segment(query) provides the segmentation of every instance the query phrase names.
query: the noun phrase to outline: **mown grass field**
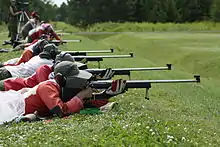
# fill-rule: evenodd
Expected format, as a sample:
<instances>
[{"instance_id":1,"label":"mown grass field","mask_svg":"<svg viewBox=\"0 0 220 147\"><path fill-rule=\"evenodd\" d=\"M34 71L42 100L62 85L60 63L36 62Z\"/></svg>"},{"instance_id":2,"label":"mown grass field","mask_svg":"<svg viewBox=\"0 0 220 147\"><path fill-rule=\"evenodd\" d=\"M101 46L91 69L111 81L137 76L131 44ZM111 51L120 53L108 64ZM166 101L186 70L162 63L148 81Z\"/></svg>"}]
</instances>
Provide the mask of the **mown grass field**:
<instances>
[{"instance_id":1,"label":"mown grass field","mask_svg":"<svg viewBox=\"0 0 220 147\"><path fill-rule=\"evenodd\" d=\"M52 122L48 122L43 121L31 123L25 123L6 125L0 126L0 146L220 146L220 89L220 66L219 62L220 58L220 34L214 33L165 32L161 33L133 33L109 35L89 35L75 36L73 35L63 36L67 39L82 39L83 43L73 43L60 47L64 50L89 50L114 48L117 54L126 54L133 51L136 57L132 59L105 59L102 63L102 67L142 67L163 66L168 63L172 63L174 67L172 71L159 71L137 72L132 72L132 79L172 79L193 78L193 74L200 74L202 82L199 84L153 84L150 93L150 100L144 100L145 90L141 89L136 89L130 90L124 94L117 97L111 100L117 101L118 105L111 111L105 114L91 115L84 115L76 114L66 119L55 118ZM20 53L14 53L10 54L0 54L0 60L3 61L20 55ZM97 63L90 63L89 67L95 67ZM0 40L5 38L1 33ZM126 76L118 77L128 79Z\"/></svg>"}]
</instances>

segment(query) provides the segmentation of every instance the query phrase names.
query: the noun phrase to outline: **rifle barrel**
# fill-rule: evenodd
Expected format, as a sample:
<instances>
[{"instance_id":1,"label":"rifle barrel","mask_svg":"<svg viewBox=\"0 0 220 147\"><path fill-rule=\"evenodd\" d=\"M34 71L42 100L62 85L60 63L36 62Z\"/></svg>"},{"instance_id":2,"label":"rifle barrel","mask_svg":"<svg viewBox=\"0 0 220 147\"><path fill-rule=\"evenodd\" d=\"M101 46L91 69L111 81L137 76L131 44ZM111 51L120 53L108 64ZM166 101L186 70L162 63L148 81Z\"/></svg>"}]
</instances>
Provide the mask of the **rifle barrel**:
<instances>
[{"instance_id":1,"label":"rifle barrel","mask_svg":"<svg viewBox=\"0 0 220 147\"><path fill-rule=\"evenodd\" d=\"M94 58L132 58L133 57L133 53L128 54L130 55L111 55L97 56L71 56L74 58L80 58L82 59L87 58L85 59Z\"/></svg>"},{"instance_id":2,"label":"rifle barrel","mask_svg":"<svg viewBox=\"0 0 220 147\"><path fill-rule=\"evenodd\" d=\"M118 68L112 69L115 73L113 74L118 75L122 75L127 74L131 71L145 71L160 70L171 70L171 66L167 67L169 66L165 67L157 67L141 68ZM105 71L107 69L97 69L93 68L95 69L86 69L87 71L93 74L98 74Z\"/></svg>"},{"instance_id":3,"label":"rifle barrel","mask_svg":"<svg viewBox=\"0 0 220 147\"><path fill-rule=\"evenodd\" d=\"M63 43L74 42L81 42L81 40L62 40ZM48 42L55 43L60 43L62 41L58 40L52 40Z\"/></svg>"},{"instance_id":4,"label":"rifle barrel","mask_svg":"<svg viewBox=\"0 0 220 147\"><path fill-rule=\"evenodd\" d=\"M141 81L137 81L133 80L135 81L131 80L133 81L127 81L126 84L126 88L151 88L151 83L149 82ZM112 80L108 80L106 81L92 81L91 83L91 87L99 89L105 89L110 87L112 83Z\"/></svg>"},{"instance_id":5,"label":"rifle barrel","mask_svg":"<svg viewBox=\"0 0 220 147\"><path fill-rule=\"evenodd\" d=\"M188 79L172 80L128 80L126 83L126 87L129 88L151 88L151 83L196 83L200 82L200 76L197 75L193 77L196 79ZM91 82L91 86L95 88L102 89L107 88L111 86L112 80L107 80L105 81L93 81Z\"/></svg>"},{"instance_id":6,"label":"rifle barrel","mask_svg":"<svg viewBox=\"0 0 220 147\"><path fill-rule=\"evenodd\" d=\"M72 53L112 53L115 51L112 49L108 50L98 50L84 51L64 51L71 54Z\"/></svg>"}]
</instances>

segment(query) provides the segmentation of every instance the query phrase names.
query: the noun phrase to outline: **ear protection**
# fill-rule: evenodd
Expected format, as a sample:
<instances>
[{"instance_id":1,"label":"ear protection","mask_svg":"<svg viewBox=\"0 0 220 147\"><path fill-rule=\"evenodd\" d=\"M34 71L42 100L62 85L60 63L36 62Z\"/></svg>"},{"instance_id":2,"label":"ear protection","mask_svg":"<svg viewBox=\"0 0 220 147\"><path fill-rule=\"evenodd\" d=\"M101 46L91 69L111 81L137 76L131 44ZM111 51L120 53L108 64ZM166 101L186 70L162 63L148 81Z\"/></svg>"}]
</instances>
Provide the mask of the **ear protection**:
<instances>
[{"instance_id":1,"label":"ear protection","mask_svg":"<svg viewBox=\"0 0 220 147\"><path fill-rule=\"evenodd\" d=\"M42 41L38 43L38 47L42 52L43 50L45 45L49 44L47 40L43 39L45 40L42 40Z\"/></svg>"},{"instance_id":2,"label":"ear protection","mask_svg":"<svg viewBox=\"0 0 220 147\"><path fill-rule=\"evenodd\" d=\"M60 52L56 57L55 62L57 64L61 62L60 60L62 60L67 53L68 52L62 52L64 51Z\"/></svg>"},{"instance_id":3,"label":"ear protection","mask_svg":"<svg viewBox=\"0 0 220 147\"><path fill-rule=\"evenodd\" d=\"M56 47L55 47L51 49L50 48L49 54L50 54L52 59L55 59L57 54L58 54L58 51Z\"/></svg>"},{"instance_id":4,"label":"ear protection","mask_svg":"<svg viewBox=\"0 0 220 147\"><path fill-rule=\"evenodd\" d=\"M62 52L58 55L62 58L64 58L64 56L68 53L66 52Z\"/></svg>"},{"instance_id":5,"label":"ear protection","mask_svg":"<svg viewBox=\"0 0 220 147\"><path fill-rule=\"evenodd\" d=\"M68 53L66 52L61 52L61 53L57 55L57 57L64 58L64 56ZM52 70L54 70L55 65L59 64L61 61L59 60L55 60L54 63L53 67L52 65ZM61 75L57 75L60 76L62 75L62 79L63 77L63 76L60 72L59 74Z\"/></svg>"},{"instance_id":6,"label":"ear protection","mask_svg":"<svg viewBox=\"0 0 220 147\"><path fill-rule=\"evenodd\" d=\"M57 73L54 78L61 87L64 87L66 83L66 77L64 77L61 73Z\"/></svg>"}]
</instances>

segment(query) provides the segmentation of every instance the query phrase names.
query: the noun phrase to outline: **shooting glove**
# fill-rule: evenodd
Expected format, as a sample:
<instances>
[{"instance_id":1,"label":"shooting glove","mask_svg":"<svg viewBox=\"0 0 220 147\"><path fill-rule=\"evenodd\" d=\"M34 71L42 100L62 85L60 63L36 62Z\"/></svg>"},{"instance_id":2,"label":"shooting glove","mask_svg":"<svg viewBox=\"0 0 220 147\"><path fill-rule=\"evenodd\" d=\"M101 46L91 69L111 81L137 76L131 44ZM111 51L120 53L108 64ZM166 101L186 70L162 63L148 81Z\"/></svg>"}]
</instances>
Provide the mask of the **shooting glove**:
<instances>
[{"instance_id":1,"label":"shooting glove","mask_svg":"<svg viewBox=\"0 0 220 147\"><path fill-rule=\"evenodd\" d=\"M111 68L107 68L105 71L100 74L100 76L102 79L103 80L108 80L112 78L115 72L115 70L114 72Z\"/></svg>"},{"instance_id":2,"label":"shooting glove","mask_svg":"<svg viewBox=\"0 0 220 147\"><path fill-rule=\"evenodd\" d=\"M120 80L113 80L111 86L112 87L110 87L106 90L105 91L106 94L112 96L116 96L116 95L124 93L126 89L126 80L118 79Z\"/></svg>"}]
</instances>

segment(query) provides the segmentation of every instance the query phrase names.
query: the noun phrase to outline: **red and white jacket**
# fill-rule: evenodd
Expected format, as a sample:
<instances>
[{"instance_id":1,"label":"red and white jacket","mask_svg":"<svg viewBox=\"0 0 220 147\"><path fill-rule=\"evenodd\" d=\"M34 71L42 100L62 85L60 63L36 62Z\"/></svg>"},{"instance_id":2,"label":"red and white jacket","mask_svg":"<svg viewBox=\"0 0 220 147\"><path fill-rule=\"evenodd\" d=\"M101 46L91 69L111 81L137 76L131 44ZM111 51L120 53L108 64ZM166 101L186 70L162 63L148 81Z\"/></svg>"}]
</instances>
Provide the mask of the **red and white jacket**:
<instances>
[{"instance_id":1,"label":"red and white jacket","mask_svg":"<svg viewBox=\"0 0 220 147\"><path fill-rule=\"evenodd\" d=\"M32 76L25 78L11 78L4 80L4 89L5 91L12 90L18 91L19 90L23 88L32 88L40 83L49 79L49 76L52 71L52 66L46 65L41 65Z\"/></svg>"},{"instance_id":2,"label":"red and white jacket","mask_svg":"<svg viewBox=\"0 0 220 147\"><path fill-rule=\"evenodd\" d=\"M19 64L27 62L34 56L36 56L40 54L43 50L40 50L39 46L38 45L40 41L43 41L41 40L35 40L31 45L25 48L23 53L15 65L19 65Z\"/></svg>"},{"instance_id":3,"label":"red and white jacket","mask_svg":"<svg viewBox=\"0 0 220 147\"><path fill-rule=\"evenodd\" d=\"M41 83L33 88L30 89L24 94L26 98L25 99L25 114L28 114L33 113L36 111L38 112L39 116L49 116L52 114L53 110L58 109L62 112L63 115L67 115L72 113L76 113L78 112L84 107L82 99L76 96L71 99L67 102L65 103L61 100L60 95L61 88L60 87L56 82L55 80L48 80L46 81Z\"/></svg>"},{"instance_id":4,"label":"red and white jacket","mask_svg":"<svg viewBox=\"0 0 220 147\"><path fill-rule=\"evenodd\" d=\"M33 42L26 47L25 48L21 56L19 57L21 58L14 58L14 60L13 59L6 61L4 64L4 66L16 66L22 63L28 62L32 57L37 55L42 52L38 46L38 43L42 40L34 40ZM14 63L10 61L13 61L11 60L15 61L14 62Z\"/></svg>"},{"instance_id":5,"label":"red and white jacket","mask_svg":"<svg viewBox=\"0 0 220 147\"><path fill-rule=\"evenodd\" d=\"M25 63L21 63L20 65L14 66L5 66L6 69L11 73L12 77L21 77L25 78L30 76L35 73L36 70L42 65L53 65L53 60L51 59L41 58L38 56L40 55L36 56L32 58L27 62Z\"/></svg>"},{"instance_id":6,"label":"red and white jacket","mask_svg":"<svg viewBox=\"0 0 220 147\"><path fill-rule=\"evenodd\" d=\"M33 29L29 32L28 37L29 37L33 40L38 39L44 34L48 34L49 33L41 26L38 27ZM52 34L51 35L55 38L57 39L55 40L61 40L57 34L53 31L50 31L52 32L48 32Z\"/></svg>"},{"instance_id":7,"label":"red and white jacket","mask_svg":"<svg viewBox=\"0 0 220 147\"><path fill-rule=\"evenodd\" d=\"M27 78L11 78L4 80L4 87L5 91L13 90L17 91L22 89L25 88L32 88L40 83L50 79L49 77L52 72L52 66L44 65L43 65L39 67L33 75ZM90 106L96 107L98 108L108 103L108 100L93 100L89 102L90 104Z\"/></svg>"}]
</instances>

